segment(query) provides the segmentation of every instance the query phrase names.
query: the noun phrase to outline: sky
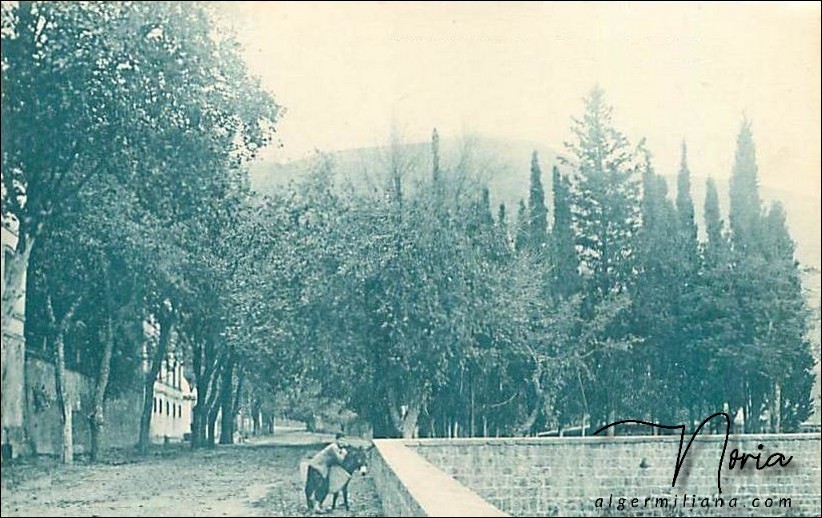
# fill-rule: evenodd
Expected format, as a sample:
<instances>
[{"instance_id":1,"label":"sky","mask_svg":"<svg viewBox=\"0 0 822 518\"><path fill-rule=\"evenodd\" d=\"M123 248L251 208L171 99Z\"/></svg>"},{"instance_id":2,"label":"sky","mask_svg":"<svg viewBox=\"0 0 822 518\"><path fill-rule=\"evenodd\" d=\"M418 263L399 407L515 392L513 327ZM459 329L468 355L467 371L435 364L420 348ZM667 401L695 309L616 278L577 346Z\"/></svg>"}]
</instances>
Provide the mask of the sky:
<instances>
[{"instance_id":1,"label":"sky","mask_svg":"<svg viewBox=\"0 0 822 518\"><path fill-rule=\"evenodd\" d=\"M251 71L287 110L277 129L283 147L266 151L265 160L285 161L302 157L316 150L329 151L385 144L393 127L398 128L406 141L425 141L435 126L442 137L460 137L469 133L539 142L561 152L570 135L571 117L582 114L582 99L597 83L604 89L607 102L614 107L614 124L634 142L645 136L658 172L672 175L678 167L681 142L687 140L691 174L726 179L731 173L736 136L744 116L752 121L762 184L806 195L820 193L820 5L816 3L690 3L686 4L606 3L326 3L234 2L218 6L221 19L236 31Z\"/></svg>"}]
</instances>

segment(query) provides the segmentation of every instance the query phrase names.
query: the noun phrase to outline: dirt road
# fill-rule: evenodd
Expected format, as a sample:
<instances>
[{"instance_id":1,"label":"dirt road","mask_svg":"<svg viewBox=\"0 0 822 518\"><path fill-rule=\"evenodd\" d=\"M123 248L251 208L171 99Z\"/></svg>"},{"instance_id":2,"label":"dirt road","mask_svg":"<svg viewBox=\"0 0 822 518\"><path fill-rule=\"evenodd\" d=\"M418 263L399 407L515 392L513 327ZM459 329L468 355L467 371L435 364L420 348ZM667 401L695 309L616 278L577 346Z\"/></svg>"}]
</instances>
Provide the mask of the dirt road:
<instances>
[{"instance_id":1,"label":"dirt road","mask_svg":"<svg viewBox=\"0 0 822 518\"><path fill-rule=\"evenodd\" d=\"M299 467L301 461L321 447L317 437L302 433L263 441L196 451L179 448L160 450L151 458L138 460L130 458L114 459L105 464L91 465L80 462L73 466L58 466L52 461L39 461L34 465L12 465L2 467L2 516L308 516L302 492L303 484ZM371 478L357 476L350 484L350 513L340 508L323 516L381 516L382 510Z\"/></svg>"}]
</instances>

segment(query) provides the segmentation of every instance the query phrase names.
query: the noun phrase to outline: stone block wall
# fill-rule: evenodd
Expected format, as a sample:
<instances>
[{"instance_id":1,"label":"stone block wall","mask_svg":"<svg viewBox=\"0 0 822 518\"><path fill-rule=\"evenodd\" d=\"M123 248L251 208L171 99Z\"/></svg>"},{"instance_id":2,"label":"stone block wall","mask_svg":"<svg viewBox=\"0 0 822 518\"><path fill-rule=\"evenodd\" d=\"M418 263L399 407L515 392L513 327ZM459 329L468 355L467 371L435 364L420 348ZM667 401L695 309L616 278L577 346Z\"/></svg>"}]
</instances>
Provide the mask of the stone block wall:
<instances>
[{"instance_id":1,"label":"stone block wall","mask_svg":"<svg viewBox=\"0 0 822 518\"><path fill-rule=\"evenodd\" d=\"M408 446L497 507L513 515L530 516L718 516L820 516L820 463L820 438L818 434L730 436L721 471L721 496L717 487L717 472L725 436L698 436L689 451L674 487L672 483L679 444L679 436L539 438L535 439L464 439L452 440L428 439L405 441ZM756 470L754 460L748 460L743 470L728 468L730 455L734 449L761 456L760 465L764 465L768 457L777 452L794 457L787 466ZM668 498L668 506L657 499ZM686 436L683 451L690 437ZM621 497L623 508L618 509Z\"/></svg>"},{"instance_id":2,"label":"stone block wall","mask_svg":"<svg viewBox=\"0 0 822 518\"><path fill-rule=\"evenodd\" d=\"M402 440L374 440L375 449L369 462L369 470L377 488L385 516L459 516L463 517L484 516L508 516L452 477L420 456L414 449L406 447Z\"/></svg>"}]
</instances>

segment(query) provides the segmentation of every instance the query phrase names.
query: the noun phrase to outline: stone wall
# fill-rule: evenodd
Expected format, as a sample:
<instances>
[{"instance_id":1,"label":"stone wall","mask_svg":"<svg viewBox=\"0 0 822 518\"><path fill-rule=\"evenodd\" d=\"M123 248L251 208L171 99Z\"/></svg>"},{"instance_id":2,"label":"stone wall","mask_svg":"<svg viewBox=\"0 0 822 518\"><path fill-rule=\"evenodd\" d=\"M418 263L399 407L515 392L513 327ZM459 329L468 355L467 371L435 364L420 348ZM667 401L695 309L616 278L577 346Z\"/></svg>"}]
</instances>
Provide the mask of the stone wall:
<instances>
[{"instance_id":1,"label":"stone wall","mask_svg":"<svg viewBox=\"0 0 822 518\"><path fill-rule=\"evenodd\" d=\"M674 488L672 482L679 443L679 436L588 437L521 439L468 439L448 440L428 439L405 441L409 447L501 509L514 515L553 516L609 515L616 516L701 516L705 515L772 516L820 516L820 438L818 434L730 436L721 473L721 496L717 489L717 471L725 436L700 436L692 443ZM761 453L761 466L772 453L780 452L793 458L788 466L756 470L752 459L743 468L728 469L729 456L734 448L753 454ZM655 507L664 503L656 497L668 497L668 508ZM790 498L790 507L780 506L780 498ZM623 510L617 509L621 498L625 498ZM597 498L602 498L602 507L597 507ZM723 497L722 508L715 497ZM736 507L731 507L734 496Z\"/></svg>"},{"instance_id":2,"label":"stone wall","mask_svg":"<svg viewBox=\"0 0 822 518\"><path fill-rule=\"evenodd\" d=\"M373 440L375 449L369 462L369 471L375 482L381 501L385 516L461 516L465 517L480 516L508 516L484 500L474 492L426 460L413 449L407 447L402 440Z\"/></svg>"},{"instance_id":3,"label":"stone wall","mask_svg":"<svg viewBox=\"0 0 822 518\"><path fill-rule=\"evenodd\" d=\"M53 366L49 363L30 355L26 360L25 376L28 447L31 453L57 455L61 450L61 428L59 411L57 406ZM104 413L106 421L102 438L104 448L122 448L137 444L141 409L141 393L131 393L114 399L109 399L105 402ZM90 444L90 426L87 418L92 408L93 385L89 379L75 372L66 370L66 387L69 403L73 411L73 439L76 454L86 452Z\"/></svg>"}]
</instances>

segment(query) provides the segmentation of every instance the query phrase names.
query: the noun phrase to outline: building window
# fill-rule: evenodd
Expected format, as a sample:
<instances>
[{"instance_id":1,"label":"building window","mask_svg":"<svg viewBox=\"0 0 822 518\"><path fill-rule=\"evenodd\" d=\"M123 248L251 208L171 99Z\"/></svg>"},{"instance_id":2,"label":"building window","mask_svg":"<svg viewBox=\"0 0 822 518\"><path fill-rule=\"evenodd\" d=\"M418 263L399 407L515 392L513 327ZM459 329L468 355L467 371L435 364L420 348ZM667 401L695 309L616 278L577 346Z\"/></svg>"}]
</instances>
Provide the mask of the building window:
<instances>
[{"instance_id":1,"label":"building window","mask_svg":"<svg viewBox=\"0 0 822 518\"><path fill-rule=\"evenodd\" d=\"M169 408L169 403L167 400L165 404L166 410L166 415L170 415Z\"/></svg>"},{"instance_id":2,"label":"building window","mask_svg":"<svg viewBox=\"0 0 822 518\"><path fill-rule=\"evenodd\" d=\"M153 410L152 408L153 413L157 413L157 399L155 396L153 399Z\"/></svg>"}]
</instances>

